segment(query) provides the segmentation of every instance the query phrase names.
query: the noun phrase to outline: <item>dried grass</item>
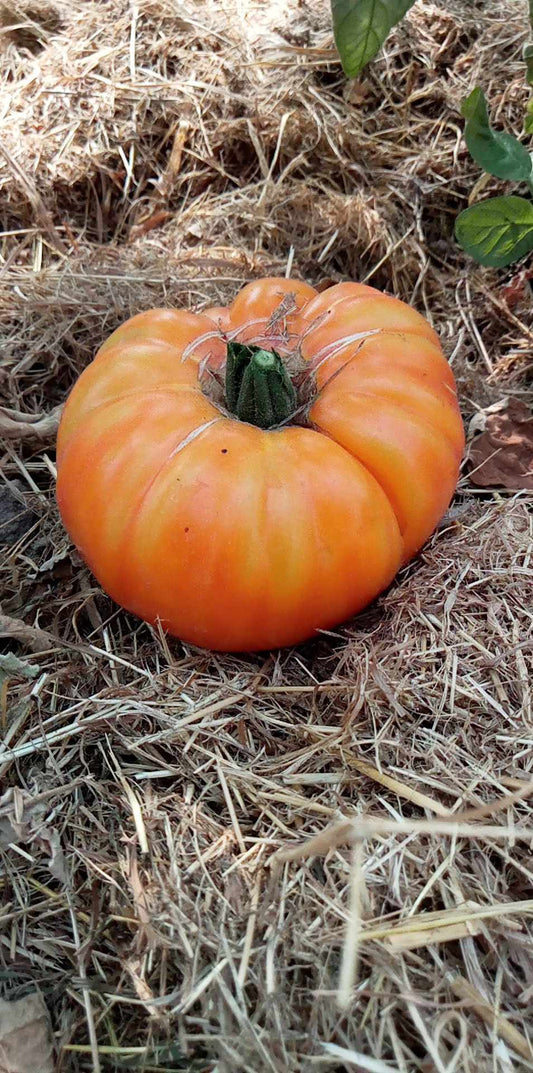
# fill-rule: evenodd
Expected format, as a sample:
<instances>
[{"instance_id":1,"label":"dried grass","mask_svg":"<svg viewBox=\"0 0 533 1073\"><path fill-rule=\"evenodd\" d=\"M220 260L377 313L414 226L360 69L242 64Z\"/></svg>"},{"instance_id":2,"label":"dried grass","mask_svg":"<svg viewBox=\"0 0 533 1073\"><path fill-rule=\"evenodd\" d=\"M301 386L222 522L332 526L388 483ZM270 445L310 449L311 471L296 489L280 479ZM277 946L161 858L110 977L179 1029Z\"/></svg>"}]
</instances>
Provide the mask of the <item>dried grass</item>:
<instances>
[{"instance_id":1,"label":"dried grass","mask_svg":"<svg viewBox=\"0 0 533 1073\"><path fill-rule=\"evenodd\" d=\"M347 87L332 52L327 6L322 0L178 4L171 0L3 0L1 7L0 293L3 472L32 516L1 562L0 637L38 672L31 680L14 674L0 688L3 870L0 941L2 993L16 997L38 984L54 1017L60 1071L123 1069L241 1071L342 1070L455 1072L533 1070L532 808L531 609L532 524L525 497L475 492L464 477L458 499L431 542L378 602L357 620L298 649L258 656L220 656L187 648L122 613L104 596L68 544L53 501L53 435L61 402L100 339L130 313L154 304L209 304L227 299L245 279L288 268L312 281L365 278L427 311L443 337L458 378L465 417L508 393L528 398L527 375L532 365L532 322L526 293L510 310L501 291L510 274L474 270L451 241L452 226L479 175L464 153L458 118L459 101L477 81L487 89L498 120L518 129L526 92L519 49L526 33L526 4L504 0L490 6L471 0L417 4L363 80Z\"/></svg>"}]
</instances>

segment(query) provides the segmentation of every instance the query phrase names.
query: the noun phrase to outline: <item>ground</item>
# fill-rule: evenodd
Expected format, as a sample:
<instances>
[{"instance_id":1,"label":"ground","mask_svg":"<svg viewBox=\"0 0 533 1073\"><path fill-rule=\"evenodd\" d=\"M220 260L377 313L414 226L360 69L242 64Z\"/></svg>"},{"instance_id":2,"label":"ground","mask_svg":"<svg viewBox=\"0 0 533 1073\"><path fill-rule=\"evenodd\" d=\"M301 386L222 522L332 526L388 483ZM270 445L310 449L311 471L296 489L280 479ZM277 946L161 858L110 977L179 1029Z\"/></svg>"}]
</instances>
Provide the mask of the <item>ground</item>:
<instances>
[{"instance_id":1,"label":"ground","mask_svg":"<svg viewBox=\"0 0 533 1073\"><path fill-rule=\"evenodd\" d=\"M531 520L525 495L475 487L466 464L456 499L432 540L371 609L340 629L296 649L251 656L222 656L191 649L126 615L104 595L69 543L54 503L54 443L60 405L100 341L128 315L154 305L202 306L228 299L247 279L286 272L314 283L359 278L412 303L437 327L456 376L469 441L488 406L510 396L527 403L532 359L531 294L514 270L478 270L453 242L453 223L480 178L464 147L459 103L476 83L485 87L496 123L520 134L527 91L520 49L528 33L526 0L418 2L362 78L347 84L333 49L327 0L191 2L172 0L2 0L0 178L3 473L1 595L3 757L0 826L2 995L14 1000L39 987L51 1016L59 1070L335 1071L507 1071L533 1069L530 1015L533 973L531 834ZM492 180L477 196L504 187Z\"/></svg>"}]
</instances>

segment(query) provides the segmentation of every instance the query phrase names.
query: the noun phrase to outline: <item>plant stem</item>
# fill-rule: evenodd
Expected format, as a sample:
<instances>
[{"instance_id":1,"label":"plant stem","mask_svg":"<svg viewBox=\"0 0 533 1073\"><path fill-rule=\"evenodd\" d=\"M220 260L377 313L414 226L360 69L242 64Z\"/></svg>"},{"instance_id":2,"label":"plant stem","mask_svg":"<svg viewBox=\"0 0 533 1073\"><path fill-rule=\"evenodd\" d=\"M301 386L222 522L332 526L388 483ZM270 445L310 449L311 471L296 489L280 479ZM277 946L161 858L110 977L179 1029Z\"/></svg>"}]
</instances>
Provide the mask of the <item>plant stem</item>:
<instances>
[{"instance_id":1,"label":"plant stem","mask_svg":"<svg viewBox=\"0 0 533 1073\"><path fill-rule=\"evenodd\" d=\"M289 418L296 408L297 401L295 389L280 356L274 351L269 351L253 345L229 343L226 366L226 403L229 410L242 421L255 425L263 429L269 429L281 424Z\"/></svg>"}]
</instances>

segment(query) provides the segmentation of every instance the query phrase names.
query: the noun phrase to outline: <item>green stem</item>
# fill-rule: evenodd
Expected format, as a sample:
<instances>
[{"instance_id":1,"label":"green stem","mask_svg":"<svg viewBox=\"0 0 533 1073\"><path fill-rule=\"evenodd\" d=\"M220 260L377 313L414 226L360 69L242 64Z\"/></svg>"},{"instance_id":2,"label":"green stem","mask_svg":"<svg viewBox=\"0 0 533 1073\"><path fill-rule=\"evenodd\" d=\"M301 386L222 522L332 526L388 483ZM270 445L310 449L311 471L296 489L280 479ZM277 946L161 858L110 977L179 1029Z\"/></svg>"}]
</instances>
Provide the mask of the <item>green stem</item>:
<instances>
[{"instance_id":1,"label":"green stem","mask_svg":"<svg viewBox=\"0 0 533 1073\"><path fill-rule=\"evenodd\" d=\"M232 342L228 344L226 367L226 401L229 411L242 421L255 425L263 429L269 429L281 424L289 418L296 408L297 402L295 389L280 356L274 351L265 350L257 346Z\"/></svg>"}]
</instances>

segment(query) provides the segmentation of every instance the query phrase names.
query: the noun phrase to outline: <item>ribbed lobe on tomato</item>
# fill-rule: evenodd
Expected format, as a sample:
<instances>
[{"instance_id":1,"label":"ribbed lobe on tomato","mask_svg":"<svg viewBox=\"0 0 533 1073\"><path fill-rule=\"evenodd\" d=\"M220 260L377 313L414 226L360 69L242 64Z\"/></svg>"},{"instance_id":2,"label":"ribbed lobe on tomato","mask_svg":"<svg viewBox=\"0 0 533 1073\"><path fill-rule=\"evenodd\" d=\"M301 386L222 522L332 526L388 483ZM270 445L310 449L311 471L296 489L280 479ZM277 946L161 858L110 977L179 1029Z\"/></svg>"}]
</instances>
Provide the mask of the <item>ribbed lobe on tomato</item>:
<instances>
[{"instance_id":1,"label":"ribbed lobe on tomato","mask_svg":"<svg viewBox=\"0 0 533 1073\"><path fill-rule=\"evenodd\" d=\"M314 316L302 339L301 352L304 359L314 364L326 357L330 350L351 339L355 342L366 333L376 333L382 330L408 334L431 342L439 346L438 336L423 316L413 309L397 299L377 293L377 297L365 295L346 299L329 305L324 303L323 311ZM308 319L309 309L303 311L304 319ZM318 310L318 302L313 302L313 307ZM320 298L326 298L327 291Z\"/></svg>"},{"instance_id":2,"label":"ribbed lobe on tomato","mask_svg":"<svg viewBox=\"0 0 533 1073\"><path fill-rule=\"evenodd\" d=\"M281 354L287 354L296 349L304 327L302 311L317 292L305 282L280 277L271 278L255 281L245 286L238 294L229 308L230 335L240 343L250 342L276 350ZM287 309L294 311L283 313L276 321L276 314L282 312L284 302ZM290 306L293 298L294 305Z\"/></svg>"},{"instance_id":3,"label":"ribbed lobe on tomato","mask_svg":"<svg viewBox=\"0 0 533 1073\"><path fill-rule=\"evenodd\" d=\"M360 340L344 344L337 324L333 330L339 335L334 344L312 331L307 338L307 355L311 362L326 349L317 367L318 396L309 414L314 425L333 437L369 469L386 492L397 516L405 546L404 557L406 561L422 546L446 510L456 486L464 444L464 432L456 395L453 375L432 330L418 314L404 306L404 331L395 331L398 320L395 300L384 299L389 307L386 318L387 328ZM384 303L375 308L374 323L383 324ZM360 326L364 300L354 318L356 328ZM417 318L430 330L426 337L417 333L420 327ZM336 307L337 314L346 308L342 300ZM415 331L408 328L412 313Z\"/></svg>"},{"instance_id":4,"label":"ribbed lobe on tomato","mask_svg":"<svg viewBox=\"0 0 533 1073\"><path fill-rule=\"evenodd\" d=\"M316 297L317 293L313 287L302 281L280 277L270 277L265 279L256 280L246 285L237 295L230 306L231 321L233 325L245 323L256 318L268 320L277 310L283 299L290 295L294 297L294 307L296 312L300 312L310 300ZM289 321L293 314L288 314Z\"/></svg>"},{"instance_id":5,"label":"ribbed lobe on tomato","mask_svg":"<svg viewBox=\"0 0 533 1073\"><path fill-rule=\"evenodd\" d=\"M198 362L209 357L211 367L218 367L225 362L225 345L208 316L183 310L161 308L147 311L132 317L112 333L102 345L97 353L97 357L115 346L133 343L137 344L154 342L165 343L177 349L181 358L184 354Z\"/></svg>"},{"instance_id":6,"label":"ribbed lobe on tomato","mask_svg":"<svg viewBox=\"0 0 533 1073\"><path fill-rule=\"evenodd\" d=\"M454 447L461 451L464 445L464 432L452 376L444 357L429 343L425 342L416 348L406 339L390 337L385 341L380 335L364 341L355 355L337 366L333 375L328 378L328 361L319 370L322 380L318 396L323 394L327 384L343 395L351 392L370 397L384 398L413 413L449 439Z\"/></svg>"},{"instance_id":7,"label":"ribbed lobe on tomato","mask_svg":"<svg viewBox=\"0 0 533 1073\"><path fill-rule=\"evenodd\" d=\"M230 312L229 307L223 306L214 306L202 309L202 315L208 317L210 321L214 324L218 331L224 334L228 333L231 327L230 320Z\"/></svg>"},{"instance_id":8,"label":"ribbed lobe on tomato","mask_svg":"<svg viewBox=\"0 0 533 1073\"><path fill-rule=\"evenodd\" d=\"M58 503L66 527L81 553L107 592L126 606L129 593L124 592L120 583L125 529L142 504L143 497L173 454L190 434L210 421L220 419L220 413L200 392L188 390L181 393L163 391L125 396L91 409L66 437L59 458L57 492Z\"/></svg>"},{"instance_id":9,"label":"ribbed lobe on tomato","mask_svg":"<svg viewBox=\"0 0 533 1073\"><path fill-rule=\"evenodd\" d=\"M198 369L194 361L182 362L175 348L165 343L149 342L118 344L114 348L102 349L94 360L83 372L74 387L67 402L58 433L57 447L59 459L71 433L77 429L82 419L93 409L114 401L138 394L142 397L161 391L176 393L181 390L198 390Z\"/></svg>"},{"instance_id":10,"label":"ribbed lobe on tomato","mask_svg":"<svg viewBox=\"0 0 533 1073\"><path fill-rule=\"evenodd\" d=\"M163 468L144 497L143 504L123 534L121 602L150 622L160 617L164 625L185 640L214 649L253 650L297 642L354 614L393 579L403 552L396 519L385 495L368 472L330 439L310 430L298 428L264 432L246 424L223 420L208 428Z\"/></svg>"},{"instance_id":11,"label":"ribbed lobe on tomato","mask_svg":"<svg viewBox=\"0 0 533 1073\"><path fill-rule=\"evenodd\" d=\"M316 367L316 385L319 390L334 376L350 362L357 360L357 371L363 376L371 370L386 376L389 371L394 375L406 373L423 385L441 385L446 384L453 397L457 398L453 373L440 347L428 340L423 341L409 333L400 333L392 331L383 331L355 342L336 345L331 356L324 359Z\"/></svg>"},{"instance_id":12,"label":"ribbed lobe on tomato","mask_svg":"<svg viewBox=\"0 0 533 1073\"><path fill-rule=\"evenodd\" d=\"M380 484L395 511L404 543L404 561L408 560L424 543L446 510L455 489L464 442L464 434L456 401L447 383L423 387L412 377L403 372L377 375L374 367L365 374L364 360L356 357L323 387L310 411L310 419L314 426L332 437L364 465Z\"/></svg>"},{"instance_id":13,"label":"ribbed lobe on tomato","mask_svg":"<svg viewBox=\"0 0 533 1073\"><path fill-rule=\"evenodd\" d=\"M340 284L336 284L317 294L306 304L302 311L306 321L310 323L325 312L347 299L372 298L383 298L388 296L368 285L351 281L347 281Z\"/></svg>"}]
</instances>

